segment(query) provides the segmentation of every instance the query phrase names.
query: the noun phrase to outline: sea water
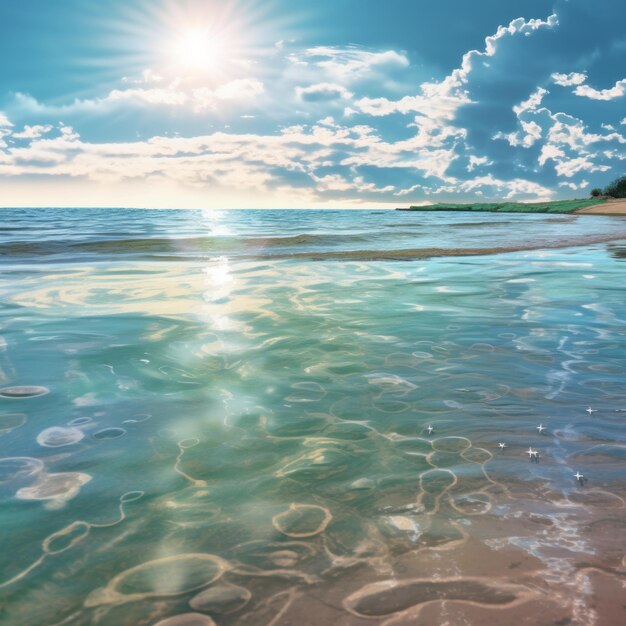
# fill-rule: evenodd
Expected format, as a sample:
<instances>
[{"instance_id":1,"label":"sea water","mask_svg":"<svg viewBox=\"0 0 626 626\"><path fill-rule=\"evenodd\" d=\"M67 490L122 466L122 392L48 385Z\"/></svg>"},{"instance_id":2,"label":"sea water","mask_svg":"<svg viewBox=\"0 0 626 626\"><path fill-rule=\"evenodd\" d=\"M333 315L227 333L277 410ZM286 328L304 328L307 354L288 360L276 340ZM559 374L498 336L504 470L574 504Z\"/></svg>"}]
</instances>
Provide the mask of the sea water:
<instances>
[{"instance_id":1,"label":"sea water","mask_svg":"<svg viewBox=\"0 0 626 626\"><path fill-rule=\"evenodd\" d=\"M318 624L414 623L422 610L439 611L445 598L465 607L482 606L488 616L510 607L561 601L573 622L588 624L598 617L584 593L589 580L580 563L594 561L607 571L623 566L624 472L626 464L626 220L620 217L367 211L4 210L0 217L0 623L13 626L54 625L150 626L164 620L167 626ZM510 578L521 554L527 559L531 583ZM614 549L601 541L608 527L613 534ZM512 553L505 563L495 558L504 548ZM529 462L528 447L539 452L538 462Z\"/></svg>"}]
</instances>

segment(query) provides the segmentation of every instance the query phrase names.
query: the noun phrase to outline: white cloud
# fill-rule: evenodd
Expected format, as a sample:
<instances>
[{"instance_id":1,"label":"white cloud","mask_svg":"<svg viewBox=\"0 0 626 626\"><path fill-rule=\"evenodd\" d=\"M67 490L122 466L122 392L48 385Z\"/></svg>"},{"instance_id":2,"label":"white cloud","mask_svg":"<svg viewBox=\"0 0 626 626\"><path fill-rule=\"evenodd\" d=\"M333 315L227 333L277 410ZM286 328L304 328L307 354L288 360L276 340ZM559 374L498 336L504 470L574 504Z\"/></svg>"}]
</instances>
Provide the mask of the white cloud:
<instances>
[{"instance_id":1,"label":"white cloud","mask_svg":"<svg viewBox=\"0 0 626 626\"><path fill-rule=\"evenodd\" d=\"M162 82L166 79L160 75L150 68L146 68L142 72L140 77L123 77L121 81L125 83L136 84L153 84Z\"/></svg>"},{"instance_id":2,"label":"white cloud","mask_svg":"<svg viewBox=\"0 0 626 626\"><path fill-rule=\"evenodd\" d=\"M394 186L390 185L379 187L374 183L365 181L363 177L359 176L349 180L342 176L337 174L331 174L320 177L312 176L317 188L326 191L351 191L359 193L367 192L372 193L388 193L394 191Z\"/></svg>"},{"instance_id":3,"label":"white cloud","mask_svg":"<svg viewBox=\"0 0 626 626\"><path fill-rule=\"evenodd\" d=\"M534 182L519 178L507 180L497 178L490 174L463 181L454 186L442 186L433 191L437 194L462 194L468 192L495 198L501 198L505 200L531 200L540 201L549 200L554 193L546 187Z\"/></svg>"},{"instance_id":4,"label":"white cloud","mask_svg":"<svg viewBox=\"0 0 626 626\"><path fill-rule=\"evenodd\" d=\"M518 131L506 134L499 132L494 135L494 139L504 139L513 147L531 148L542 136L542 129L540 125L533 121L527 122L520 119L520 124L524 133L522 136Z\"/></svg>"},{"instance_id":5,"label":"white cloud","mask_svg":"<svg viewBox=\"0 0 626 626\"><path fill-rule=\"evenodd\" d=\"M396 113L404 114L417 113L426 117L452 120L459 106L472 102L466 94L462 93L450 94L447 85L435 84L424 84L422 87L423 95L413 96L406 96L399 100L393 101L383 97L379 98L363 98L355 102L355 106L363 113L376 117L390 115Z\"/></svg>"},{"instance_id":6,"label":"white cloud","mask_svg":"<svg viewBox=\"0 0 626 626\"><path fill-rule=\"evenodd\" d=\"M594 172L602 172L610 170L611 166L596 162L600 158L615 158L610 151L596 152L596 144L609 143L625 144L626 140L622 135L616 132L611 132L605 135L587 132L586 127L582 120L573 117L562 113L553 114L547 111L551 125L546 134L546 142L542 147L538 160L538 165L543 166L549 161L553 161L556 172L558 176L569 178L583 171Z\"/></svg>"},{"instance_id":7,"label":"white cloud","mask_svg":"<svg viewBox=\"0 0 626 626\"><path fill-rule=\"evenodd\" d=\"M597 165L587 157L584 156L572 159L564 159L556 163L555 169L558 175L569 178L582 171L594 172L598 171L602 172L610 170L610 166L604 165Z\"/></svg>"},{"instance_id":8,"label":"white cloud","mask_svg":"<svg viewBox=\"0 0 626 626\"><path fill-rule=\"evenodd\" d=\"M619 160L621 161L626 160L626 155L622 150L621 152L617 150L605 150L601 152L603 156L608 159L614 159Z\"/></svg>"},{"instance_id":9,"label":"white cloud","mask_svg":"<svg viewBox=\"0 0 626 626\"><path fill-rule=\"evenodd\" d=\"M496 55L498 40L518 33L529 34L540 28L552 28L559 23L555 15L551 15L545 21L536 19L526 21L522 18L515 19L507 26L500 26L494 35L486 37L484 51L472 50L464 54L460 68L454 70L443 81L422 83L420 89L421 93L415 96L406 96L399 100L393 101L383 98L364 98L356 102L355 106L364 113L375 116L382 116L398 113L405 114L415 112L428 117L453 120L459 107L472 102L467 90L467 83L475 63Z\"/></svg>"},{"instance_id":10,"label":"white cloud","mask_svg":"<svg viewBox=\"0 0 626 626\"><path fill-rule=\"evenodd\" d=\"M147 69L137 77L123 79L118 88L100 93L100 96L52 107L20 93L6 111L21 129L17 133L4 113L0 113L0 173L16 177L33 174L76 180L77 183L135 184L153 189L153 181L196 190L253 190L251 197L265 197L279 189L302 198L414 196L417 201L430 194L452 194L464 201L472 197L543 199L550 197L548 186L576 191L589 183L581 179L587 173L606 171L624 159L626 117L620 127L614 106L589 102L583 108L585 120L553 111L549 107L557 101L564 112L573 101L578 111L582 103L575 96L612 101L626 90L626 78L607 90L591 89L583 72L550 72L570 65L571 48L559 49L567 33L551 32L558 24L555 14L544 20L517 19L499 28L476 50L467 51L457 68L446 75L406 87L410 78L433 68L410 67L408 55L396 50L373 50L354 46L297 48L294 42L278 42L258 58L258 68L247 63L229 65L229 72L172 77L170 68ZM52 124L61 117L81 130L94 122L82 114L93 112L110 125L120 112L131 111L131 122L117 128L129 131L138 114L149 111L149 128L162 128L161 134L179 131L176 121L185 118L184 129L250 129L249 133L197 131L198 137L154 136L146 141L89 143L69 127L52 132ZM530 35L543 30L540 41ZM594 117L593 108L607 111Z\"/></svg>"},{"instance_id":11,"label":"white cloud","mask_svg":"<svg viewBox=\"0 0 626 626\"><path fill-rule=\"evenodd\" d=\"M469 172L473 171L476 168L482 166L488 166L493 164L493 160L491 162L487 156L479 157L474 155L470 155L468 164L466 169Z\"/></svg>"},{"instance_id":12,"label":"white cloud","mask_svg":"<svg viewBox=\"0 0 626 626\"><path fill-rule=\"evenodd\" d=\"M351 98L353 94L340 84L323 82L304 87L296 87L296 95L301 100L309 102L321 102L342 99L346 100Z\"/></svg>"},{"instance_id":13,"label":"white cloud","mask_svg":"<svg viewBox=\"0 0 626 626\"><path fill-rule=\"evenodd\" d=\"M7 148L7 143L4 141L4 137L11 135L12 133L11 129L13 125L8 118L4 113L0 111L0 148Z\"/></svg>"},{"instance_id":14,"label":"white cloud","mask_svg":"<svg viewBox=\"0 0 626 626\"><path fill-rule=\"evenodd\" d=\"M300 172L310 177L313 189L321 181L321 189L336 190L341 184L350 185L352 190L377 193L392 191L394 186L376 184L363 178L354 168L359 166L408 168L423 171L425 175L443 176L450 161L456 157L451 151L439 150L415 154L406 142L384 142L372 128L365 126L314 125L287 127L278 135L231 134L223 133L186 138L176 137L154 137L147 141L96 144L83 141L72 128L63 127L57 137L33 139L27 147L12 147L0 154L0 175L46 174L60 176L81 177L100 182L113 182L134 179L144 180L167 179L183 184L199 186L207 184L248 188L267 188L270 182L279 183L273 170L281 169L287 172ZM351 175L337 174L330 178L316 173L318 168L332 166Z\"/></svg>"},{"instance_id":15,"label":"white cloud","mask_svg":"<svg viewBox=\"0 0 626 626\"><path fill-rule=\"evenodd\" d=\"M53 129L53 125L47 124L49 125L32 125L34 126L25 125L23 130L18 133L13 133L12 137L19 139L31 139L36 138L48 133Z\"/></svg>"},{"instance_id":16,"label":"white cloud","mask_svg":"<svg viewBox=\"0 0 626 626\"><path fill-rule=\"evenodd\" d=\"M565 156L565 152L560 148L554 144L545 144L542 148L540 154L538 158L538 162L540 166L544 166L548 160L556 160L560 158Z\"/></svg>"},{"instance_id":17,"label":"white cloud","mask_svg":"<svg viewBox=\"0 0 626 626\"><path fill-rule=\"evenodd\" d=\"M570 86L579 85L585 82L588 76L585 73L573 72L567 74L563 73L553 73L551 77L554 83L561 86Z\"/></svg>"},{"instance_id":18,"label":"white cloud","mask_svg":"<svg viewBox=\"0 0 626 626\"><path fill-rule=\"evenodd\" d=\"M31 96L19 92L15 94L15 103L20 110L40 114L62 115L93 111L104 111L129 104L135 106L188 107L196 111L216 108L220 101L247 101L262 94L264 90L264 84L257 79L243 78L233 80L212 88L176 81L162 87L136 87L112 90L105 97L89 99L76 99L71 103L59 106L48 106L39 102Z\"/></svg>"},{"instance_id":19,"label":"white cloud","mask_svg":"<svg viewBox=\"0 0 626 626\"><path fill-rule=\"evenodd\" d=\"M513 106L513 110L515 114L519 117L523 113L529 111L533 111L537 109L542 102L544 96L549 93L546 89L539 87L536 91L531 94L527 100L520 103L519 105Z\"/></svg>"},{"instance_id":20,"label":"white cloud","mask_svg":"<svg viewBox=\"0 0 626 626\"><path fill-rule=\"evenodd\" d=\"M622 96L626 93L626 78L616 82L614 86L608 89L597 90L587 85L580 85L575 88L574 93L579 96L590 98L590 99L607 101L615 99Z\"/></svg>"},{"instance_id":21,"label":"white cloud","mask_svg":"<svg viewBox=\"0 0 626 626\"><path fill-rule=\"evenodd\" d=\"M398 196L404 196L409 195L413 193L419 189L424 189L423 185L419 184L416 184L408 188L398 191L393 195Z\"/></svg>"},{"instance_id":22,"label":"white cloud","mask_svg":"<svg viewBox=\"0 0 626 626\"><path fill-rule=\"evenodd\" d=\"M148 89L140 88L133 88L124 90L112 90L107 97L100 100L101 104L113 103L123 101L128 101L146 104L171 105L178 106L186 104L190 98L186 93L167 88L152 88ZM76 101L75 105L80 106L80 101ZM87 104L90 101L83 101Z\"/></svg>"},{"instance_id":23,"label":"white cloud","mask_svg":"<svg viewBox=\"0 0 626 626\"><path fill-rule=\"evenodd\" d=\"M409 66L409 61L405 54L392 50L381 51L383 52L365 50L357 47L318 46L306 49L302 54L293 54L288 57L291 62L297 65L312 65L322 70L327 74L342 83L350 82L361 78L375 71L382 71L392 67L404 68Z\"/></svg>"},{"instance_id":24,"label":"white cloud","mask_svg":"<svg viewBox=\"0 0 626 626\"><path fill-rule=\"evenodd\" d=\"M578 184L571 182L560 182L557 186L567 188L574 190L574 191L583 189L589 186L589 182L583 179Z\"/></svg>"},{"instance_id":25,"label":"white cloud","mask_svg":"<svg viewBox=\"0 0 626 626\"><path fill-rule=\"evenodd\" d=\"M573 117L562 113L557 113L551 116L554 123L547 133L548 142L556 144L563 144L568 146L573 150L580 150L594 143L615 141L620 144L626 143L626 139L621 134L614 132L604 135L586 132L586 127L582 120Z\"/></svg>"}]
</instances>

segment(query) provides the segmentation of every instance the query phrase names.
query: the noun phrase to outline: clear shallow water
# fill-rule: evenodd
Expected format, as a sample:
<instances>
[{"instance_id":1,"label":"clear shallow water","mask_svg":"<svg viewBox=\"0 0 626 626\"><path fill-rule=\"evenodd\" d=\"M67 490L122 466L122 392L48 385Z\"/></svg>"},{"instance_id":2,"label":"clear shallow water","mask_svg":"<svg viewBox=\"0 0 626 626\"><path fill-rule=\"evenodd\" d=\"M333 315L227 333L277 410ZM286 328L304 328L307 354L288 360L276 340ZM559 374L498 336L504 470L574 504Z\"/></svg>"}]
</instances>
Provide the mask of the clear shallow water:
<instances>
[{"instance_id":1,"label":"clear shallow water","mask_svg":"<svg viewBox=\"0 0 626 626\"><path fill-rule=\"evenodd\" d=\"M478 623L505 623L519 607L583 624L603 621L590 599L596 569L615 581L623 564L625 434L626 312L625 283L626 219L593 216L433 214L378 212L3 210L0 215L0 377L0 458L1 535L0 622L14 625L53 624L152 625L169 616L193 612L209 616L219 625L314 623L410 623L419 616L441 619L441 597ZM50 392L32 397L15 386L41 386ZM540 450L540 463L528 463L527 446ZM581 488L572 476L578 469L590 480Z\"/></svg>"}]
</instances>

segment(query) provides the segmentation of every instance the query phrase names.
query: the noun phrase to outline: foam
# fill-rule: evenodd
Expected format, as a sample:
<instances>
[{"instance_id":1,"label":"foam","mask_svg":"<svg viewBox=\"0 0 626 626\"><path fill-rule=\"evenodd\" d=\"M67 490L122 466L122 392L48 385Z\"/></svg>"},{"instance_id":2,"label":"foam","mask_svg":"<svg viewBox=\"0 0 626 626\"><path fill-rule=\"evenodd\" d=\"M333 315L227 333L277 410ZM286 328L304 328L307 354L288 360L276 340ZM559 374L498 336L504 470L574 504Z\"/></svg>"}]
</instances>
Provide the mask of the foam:
<instances>
[{"instance_id":1,"label":"foam","mask_svg":"<svg viewBox=\"0 0 626 626\"><path fill-rule=\"evenodd\" d=\"M16 494L17 498L23 500L48 500L50 508L58 508L77 495L83 485L92 480L91 476L87 474L78 472L66 472L62 473L41 473L38 477L37 482L30 486L19 489Z\"/></svg>"},{"instance_id":2,"label":"foam","mask_svg":"<svg viewBox=\"0 0 626 626\"><path fill-rule=\"evenodd\" d=\"M75 444L79 442L84 438L84 434L80 429L73 427L67 427L53 426L42 431L38 434L36 439L38 444L43 447L62 447Z\"/></svg>"},{"instance_id":3,"label":"foam","mask_svg":"<svg viewBox=\"0 0 626 626\"><path fill-rule=\"evenodd\" d=\"M399 515L393 515L385 518L385 521L394 529L408 534L411 541L415 542L421 536L422 531L418 522L411 517Z\"/></svg>"}]
</instances>

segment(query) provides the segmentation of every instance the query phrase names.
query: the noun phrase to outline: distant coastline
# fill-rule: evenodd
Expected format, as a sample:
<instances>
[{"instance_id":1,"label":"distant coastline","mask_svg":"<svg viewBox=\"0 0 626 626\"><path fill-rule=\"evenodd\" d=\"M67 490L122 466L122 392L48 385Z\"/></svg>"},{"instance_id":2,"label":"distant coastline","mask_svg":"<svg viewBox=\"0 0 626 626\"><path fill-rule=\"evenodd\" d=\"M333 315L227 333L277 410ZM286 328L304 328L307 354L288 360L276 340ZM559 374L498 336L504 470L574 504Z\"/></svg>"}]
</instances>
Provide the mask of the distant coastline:
<instances>
[{"instance_id":1,"label":"distant coastline","mask_svg":"<svg viewBox=\"0 0 626 626\"><path fill-rule=\"evenodd\" d=\"M515 202L462 204L448 203L439 203L431 205L417 206L395 209L402 211L457 211L480 212L517 213L554 213L567 214L571 213L607 215L626 215L626 200L600 199L576 199L548 202L529 203Z\"/></svg>"}]
</instances>

